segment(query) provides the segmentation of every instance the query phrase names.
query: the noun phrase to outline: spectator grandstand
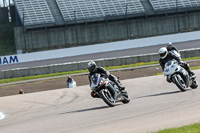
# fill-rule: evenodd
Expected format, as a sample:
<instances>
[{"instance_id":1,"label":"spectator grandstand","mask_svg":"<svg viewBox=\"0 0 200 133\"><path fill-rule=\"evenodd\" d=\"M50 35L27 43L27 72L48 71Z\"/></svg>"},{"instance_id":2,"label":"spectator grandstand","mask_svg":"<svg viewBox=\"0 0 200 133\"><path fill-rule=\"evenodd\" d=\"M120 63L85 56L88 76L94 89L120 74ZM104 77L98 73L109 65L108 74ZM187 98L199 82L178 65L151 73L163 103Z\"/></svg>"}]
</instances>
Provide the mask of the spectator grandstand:
<instances>
[{"instance_id":1,"label":"spectator grandstand","mask_svg":"<svg viewBox=\"0 0 200 133\"><path fill-rule=\"evenodd\" d=\"M187 9L192 7L196 7L200 6L200 0L150 0L151 3L155 11L163 10L167 10L179 8L179 9L183 8L187 8Z\"/></svg>"},{"instance_id":2,"label":"spectator grandstand","mask_svg":"<svg viewBox=\"0 0 200 133\"><path fill-rule=\"evenodd\" d=\"M124 15L126 12L126 5L129 4L127 10L127 14L131 14L144 13L145 11L141 4L139 0L119 0L121 1L113 0L97 0L93 1L87 0L89 1L83 0L56 0L57 3L62 13L63 17L65 21L73 21L74 19L81 20L81 19L85 20L93 18L103 18L103 19L107 16L113 17L111 16L117 16Z\"/></svg>"},{"instance_id":3,"label":"spectator grandstand","mask_svg":"<svg viewBox=\"0 0 200 133\"><path fill-rule=\"evenodd\" d=\"M43 24L54 23L55 21L50 10L49 6L47 4L46 0L14 0L15 4L15 5L18 10L19 15L23 24L23 19L24 21L24 25L32 25Z\"/></svg>"},{"instance_id":4,"label":"spectator grandstand","mask_svg":"<svg viewBox=\"0 0 200 133\"><path fill-rule=\"evenodd\" d=\"M14 0L14 2L21 20L27 28L32 25L37 26L41 26L42 23L45 28L48 24L55 25L59 25L74 23L75 20L77 24L78 23L96 21L101 21L107 18L111 19L113 16L113 19L124 17L127 15L131 16L143 16L150 13L148 8L153 8L154 12L151 12L151 14L159 14L159 11L168 10L179 8L180 9L191 10L195 7L200 7L200 0ZM144 5L143 3L150 4L149 7ZM59 20L59 23L56 23L56 20Z\"/></svg>"},{"instance_id":5,"label":"spectator grandstand","mask_svg":"<svg viewBox=\"0 0 200 133\"><path fill-rule=\"evenodd\" d=\"M82 22L88 21L92 21L105 20L105 17L124 16L126 13L135 15L136 14L140 14L145 12L145 10L139 0L119 0L121 1L115 0L46 0L35 0L31 1L27 0L14 0L15 5L16 7L22 23L23 23L23 18L25 23L23 24L28 27L27 28L31 25L37 25L42 24L46 25L51 23L52 25L54 24L58 25L54 22L58 19L60 19L59 25L60 23L60 25L64 24L75 23L74 22L76 18L77 23ZM60 11L61 13L62 16L60 16Z\"/></svg>"},{"instance_id":6,"label":"spectator grandstand","mask_svg":"<svg viewBox=\"0 0 200 133\"><path fill-rule=\"evenodd\" d=\"M198 19L200 11L200 0L13 0L22 24L24 23L24 29L19 28L15 30L15 40L17 49L41 49L69 47L78 46L79 44L83 45L118 40L160 35L180 32L183 31L196 30L200 29L199 19ZM39 30L39 34L35 32Z\"/></svg>"}]
</instances>

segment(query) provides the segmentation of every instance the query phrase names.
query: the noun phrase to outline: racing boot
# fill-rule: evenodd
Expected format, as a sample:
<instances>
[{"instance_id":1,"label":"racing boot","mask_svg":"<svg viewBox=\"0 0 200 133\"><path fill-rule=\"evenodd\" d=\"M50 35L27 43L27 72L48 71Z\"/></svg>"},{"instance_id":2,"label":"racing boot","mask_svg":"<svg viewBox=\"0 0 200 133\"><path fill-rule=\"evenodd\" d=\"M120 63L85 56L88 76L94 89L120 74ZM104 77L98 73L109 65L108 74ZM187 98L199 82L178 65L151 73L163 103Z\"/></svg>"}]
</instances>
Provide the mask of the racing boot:
<instances>
[{"instance_id":1,"label":"racing boot","mask_svg":"<svg viewBox=\"0 0 200 133\"><path fill-rule=\"evenodd\" d=\"M188 72L191 78L194 79L196 78L195 73L194 75L194 71L193 73L190 69Z\"/></svg>"},{"instance_id":2,"label":"racing boot","mask_svg":"<svg viewBox=\"0 0 200 133\"><path fill-rule=\"evenodd\" d=\"M193 73L195 72L190 71L189 74L192 76L196 75Z\"/></svg>"},{"instance_id":3,"label":"racing boot","mask_svg":"<svg viewBox=\"0 0 200 133\"><path fill-rule=\"evenodd\" d=\"M189 69L187 69L187 71L192 78L195 74L193 73L195 72L193 72Z\"/></svg>"},{"instance_id":4,"label":"racing boot","mask_svg":"<svg viewBox=\"0 0 200 133\"><path fill-rule=\"evenodd\" d=\"M184 66L187 71L191 77L195 75L191 70L190 71L189 65L190 64L184 63Z\"/></svg>"},{"instance_id":5,"label":"racing boot","mask_svg":"<svg viewBox=\"0 0 200 133\"><path fill-rule=\"evenodd\" d=\"M115 84L118 86L120 90L125 90L125 87L123 85L122 87L120 83Z\"/></svg>"},{"instance_id":6,"label":"racing boot","mask_svg":"<svg viewBox=\"0 0 200 133\"><path fill-rule=\"evenodd\" d=\"M118 87L120 90L125 90L125 87L121 86L121 83L120 85L119 81L114 75L110 74L109 79L113 81Z\"/></svg>"}]
</instances>

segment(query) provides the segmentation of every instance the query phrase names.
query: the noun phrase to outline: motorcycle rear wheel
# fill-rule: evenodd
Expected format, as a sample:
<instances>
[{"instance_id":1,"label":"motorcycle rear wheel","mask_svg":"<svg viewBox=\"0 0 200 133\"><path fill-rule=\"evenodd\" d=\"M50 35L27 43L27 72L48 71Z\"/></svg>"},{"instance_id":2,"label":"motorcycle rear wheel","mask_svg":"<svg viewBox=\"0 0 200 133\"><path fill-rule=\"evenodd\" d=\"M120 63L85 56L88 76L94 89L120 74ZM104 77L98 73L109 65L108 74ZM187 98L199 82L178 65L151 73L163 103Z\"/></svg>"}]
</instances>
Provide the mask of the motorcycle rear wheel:
<instances>
[{"instance_id":1,"label":"motorcycle rear wheel","mask_svg":"<svg viewBox=\"0 0 200 133\"><path fill-rule=\"evenodd\" d=\"M111 107L114 107L116 104L114 99L109 91L106 92L104 89L99 92L99 93L101 97L106 104Z\"/></svg>"},{"instance_id":2,"label":"motorcycle rear wheel","mask_svg":"<svg viewBox=\"0 0 200 133\"><path fill-rule=\"evenodd\" d=\"M123 99L122 103L126 104L130 102L130 98L126 93L124 96L124 101Z\"/></svg>"},{"instance_id":3,"label":"motorcycle rear wheel","mask_svg":"<svg viewBox=\"0 0 200 133\"><path fill-rule=\"evenodd\" d=\"M189 86L193 89L196 89L198 86L198 82L195 80L194 79L191 86Z\"/></svg>"}]
</instances>

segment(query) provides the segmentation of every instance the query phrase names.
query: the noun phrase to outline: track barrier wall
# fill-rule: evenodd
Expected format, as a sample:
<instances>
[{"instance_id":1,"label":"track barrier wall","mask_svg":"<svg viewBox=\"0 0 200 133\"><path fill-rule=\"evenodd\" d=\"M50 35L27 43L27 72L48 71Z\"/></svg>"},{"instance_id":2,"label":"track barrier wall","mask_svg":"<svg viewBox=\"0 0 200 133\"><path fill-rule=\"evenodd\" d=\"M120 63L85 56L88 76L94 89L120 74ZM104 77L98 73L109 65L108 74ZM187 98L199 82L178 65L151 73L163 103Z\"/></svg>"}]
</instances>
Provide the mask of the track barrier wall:
<instances>
[{"instance_id":1,"label":"track barrier wall","mask_svg":"<svg viewBox=\"0 0 200 133\"><path fill-rule=\"evenodd\" d=\"M72 62L68 63L51 65L45 66L35 67L29 68L15 69L0 71L0 79L5 79L10 78L21 77L38 75L54 73L65 72L70 71L83 70L87 69L87 62L89 61L82 61L80 62ZM158 53L151 53L153 54L140 55L132 56L128 56L113 58L106 58L102 59L94 60L97 64L99 66L106 67L111 66L115 66L124 65L133 64L141 62L148 62L157 61L159 60L159 56ZM195 57L200 56L200 48L196 49L182 50L179 52L181 53L181 57L184 58Z\"/></svg>"}]
</instances>

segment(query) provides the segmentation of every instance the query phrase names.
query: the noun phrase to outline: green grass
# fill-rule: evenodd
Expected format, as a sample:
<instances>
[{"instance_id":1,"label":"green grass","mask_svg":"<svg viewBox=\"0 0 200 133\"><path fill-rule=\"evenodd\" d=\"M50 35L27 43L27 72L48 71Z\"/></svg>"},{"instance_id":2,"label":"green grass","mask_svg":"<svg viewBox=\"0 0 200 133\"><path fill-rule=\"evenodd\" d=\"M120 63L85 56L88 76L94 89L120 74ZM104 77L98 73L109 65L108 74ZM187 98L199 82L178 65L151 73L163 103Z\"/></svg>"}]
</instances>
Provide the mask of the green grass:
<instances>
[{"instance_id":1,"label":"green grass","mask_svg":"<svg viewBox=\"0 0 200 133\"><path fill-rule=\"evenodd\" d=\"M192 70L200 69L200 66L196 66L198 67L191 67L191 71Z\"/></svg>"},{"instance_id":2,"label":"green grass","mask_svg":"<svg viewBox=\"0 0 200 133\"><path fill-rule=\"evenodd\" d=\"M43 78L52 77L66 75L81 73L89 72L86 70L77 70L79 71L75 71L63 72L59 73L47 74L34 76L20 77L17 78L3 79L0 80L0 84L15 82L20 81L27 80L36 79ZM141 66L149 65L158 64L158 61L153 61L155 62L148 62L146 63L142 62L134 64L126 65L117 66L103 67L107 70L109 70L123 68L127 68ZM194 57L190 58L182 59L186 61L187 60L189 60L200 59L200 57ZM200 69L200 66L196 66L198 67L194 67L190 68L193 70L198 69ZM160 75L164 73L158 73L155 75Z\"/></svg>"},{"instance_id":3,"label":"green grass","mask_svg":"<svg viewBox=\"0 0 200 133\"><path fill-rule=\"evenodd\" d=\"M33 76L21 77L6 79L2 79L0 80L0 84L8 83L21 81L26 80L36 79L43 78L52 77L66 75L74 74L79 73L84 73L89 71L86 70L81 70L77 71L73 71L58 73L48 74Z\"/></svg>"},{"instance_id":4,"label":"green grass","mask_svg":"<svg viewBox=\"0 0 200 133\"><path fill-rule=\"evenodd\" d=\"M193 124L191 125L178 128L176 128L168 129L156 132L157 133L200 133L200 124L199 123L197 124Z\"/></svg>"}]
</instances>

